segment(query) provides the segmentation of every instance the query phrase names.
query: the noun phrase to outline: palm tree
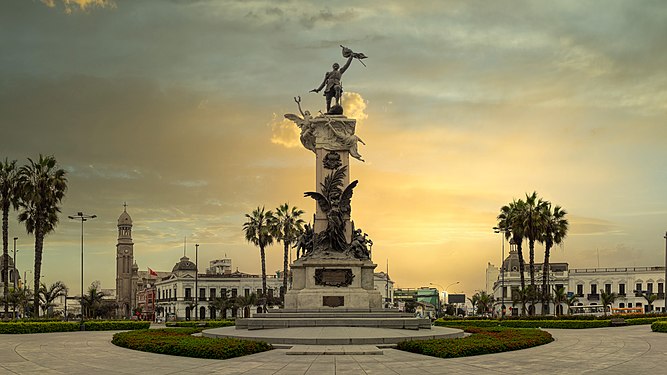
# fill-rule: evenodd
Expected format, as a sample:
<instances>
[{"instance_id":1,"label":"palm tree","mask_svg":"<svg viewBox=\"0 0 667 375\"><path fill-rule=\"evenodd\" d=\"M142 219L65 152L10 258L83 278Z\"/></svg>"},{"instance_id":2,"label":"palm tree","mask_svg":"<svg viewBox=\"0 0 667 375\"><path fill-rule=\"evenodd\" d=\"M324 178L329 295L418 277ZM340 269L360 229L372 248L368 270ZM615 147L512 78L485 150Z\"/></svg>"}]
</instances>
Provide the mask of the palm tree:
<instances>
[{"instance_id":1,"label":"palm tree","mask_svg":"<svg viewBox=\"0 0 667 375\"><path fill-rule=\"evenodd\" d=\"M526 194L526 201L520 214L521 225L523 226L523 232L529 244L529 262L530 284L536 291L535 276L535 268L534 251L535 241L540 240L544 223L543 212L543 208L546 202L537 197L537 193L535 191L530 195Z\"/></svg>"},{"instance_id":2,"label":"palm tree","mask_svg":"<svg viewBox=\"0 0 667 375\"><path fill-rule=\"evenodd\" d=\"M601 300L604 310L604 314L606 317L607 313L607 306L608 306L612 304L616 298L618 296L614 293L607 294L606 291L602 291L601 296Z\"/></svg>"},{"instance_id":3,"label":"palm tree","mask_svg":"<svg viewBox=\"0 0 667 375\"><path fill-rule=\"evenodd\" d=\"M521 290L525 290L525 263L522 250L522 245L524 234L521 218L521 213L525 204L522 200L512 200L514 201L505 206L501 207L500 213L497 218L498 222L497 227L505 229L504 233L507 240L512 239L516 245L519 259L519 266Z\"/></svg>"},{"instance_id":4,"label":"palm tree","mask_svg":"<svg viewBox=\"0 0 667 375\"><path fill-rule=\"evenodd\" d=\"M276 239L282 242L284 247L283 272L283 287L281 295L282 297L287 290L287 283L288 263L289 249L298 239L305 221L299 217L305 212L292 206L291 209L286 202L277 208L275 218L273 222L273 233Z\"/></svg>"},{"instance_id":5,"label":"palm tree","mask_svg":"<svg viewBox=\"0 0 667 375\"><path fill-rule=\"evenodd\" d=\"M58 169L56 159L52 156L44 156L40 154L39 158L36 162L29 158L29 164L19 168L18 175L18 187L20 194L19 209L20 207L19 222L25 223L26 229L29 234L34 234L35 240L34 283L34 290L38 292L40 284L43 243L46 235L54 230L58 222L59 206L63 199L67 188L66 172L62 169ZM34 306L39 306L39 293L34 293ZM35 315L39 314L38 309L35 309Z\"/></svg>"},{"instance_id":6,"label":"palm tree","mask_svg":"<svg viewBox=\"0 0 667 375\"><path fill-rule=\"evenodd\" d=\"M553 298L555 313L557 317L558 315L558 307L565 303L567 299L568 298L564 287L558 287L560 288L553 287L554 293Z\"/></svg>"},{"instance_id":7,"label":"palm tree","mask_svg":"<svg viewBox=\"0 0 667 375\"><path fill-rule=\"evenodd\" d=\"M494 300L493 296L488 294L484 291L476 293L477 299L477 314L485 314L489 313L492 309L493 304Z\"/></svg>"},{"instance_id":8,"label":"palm tree","mask_svg":"<svg viewBox=\"0 0 667 375\"><path fill-rule=\"evenodd\" d=\"M568 313L569 315L571 311L570 309L573 305L579 301L577 297L574 295L572 295L567 297L565 303L567 304L568 308Z\"/></svg>"},{"instance_id":9,"label":"palm tree","mask_svg":"<svg viewBox=\"0 0 667 375\"><path fill-rule=\"evenodd\" d=\"M230 298L227 293L224 293L217 297L209 304L217 310L221 312L221 317L226 320L227 317L227 310L234 307L234 300Z\"/></svg>"},{"instance_id":10,"label":"palm tree","mask_svg":"<svg viewBox=\"0 0 667 375\"><path fill-rule=\"evenodd\" d=\"M27 317L27 313L29 309L30 304L29 303L32 299L32 293L29 289L19 288L17 289L12 289L9 294L8 299L13 308L14 312L18 309L16 308L20 306L23 312L23 317Z\"/></svg>"},{"instance_id":11,"label":"palm tree","mask_svg":"<svg viewBox=\"0 0 667 375\"><path fill-rule=\"evenodd\" d=\"M257 305L258 303L258 298L255 293L251 293L247 296L237 296L235 300L234 304L236 308L240 308L242 310L242 314L241 314L243 318L250 318L249 314L246 314L246 308Z\"/></svg>"},{"instance_id":12,"label":"palm tree","mask_svg":"<svg viewBox=\"0 0 667 375\"><path fill-rule=\"evenodd\" d=\"M54 306L54 301L59 297L67 295L67 287L60 280L50 285L47 289L45 284L42 283L39 291L39 296L41 303L40 305L44 314L47 315L48 309Z\"/></svg>"},{"instance_id":13,"label":"palm tree","mask_svg":"<svg viewBox=\"0 0 667 375\"><path fill-rule=\"evenodd\" d=\"M274 240L271 229L271 223L275 220L271 211L265 211L265 207L254 209L251 214L246 214L247 221L243 225L246 240L256 246L259 247L260 251L262 275L262 295L267 296L266 277L266 266L265 247L271 245Z\"/></svg>"},{"instance_id":14,"label":"palm tree","mask_svg":"<svg viewBox=\"0 0 667 375\"><path fill-rule=\"evenodd\" d=\"M543 229L542 239L545 245L545 251L543 269L542 291L547 291L548 273L549 267L550 251L553 245L561 245L567 234L569 224L565 216L567 212L557 205L552 210L551 203L547 202L542 205Z\"/></svg>"},{"instance_id":15,"label":"palm tree","mask_svg":"<svg viewBox=\"0 0 667 375\"><path fill-rule=\"evenodd\" d=\"M82 304L86 314L82 310L82 315L88 317L96 317L98 313L103 304L103 299L106 295L105 293L100 291L99 285L99 281L95 281L90 286L86 295L82 296Z\"/></svg>"},{"instance_id":16,"label":"palm tree","mask_svg":"<svg viewBox=\"0 0 667 375\"><path fill-rule=\"evenodd\" d=\"M477 311L477 305L479 301L479 293L477 293L467 299L472 303L472 311L475 312Z\"/></svg>"},{"instance_id":17,"label":"palm tree","mask_svg":"<svg viewBox=\"0 0 667 375\"><path fill-rule=\"evenodd\" d=\"M648 292L640 291L641 295L647 302L648 308L645 312L651 312L653 309L653 304L658 297L658 295L650 292Z\"/></svg>"},{"instance_id":18,"label":"palm tree","mask_svg":"<svg viewBox=\"0 0 667 375\"><path fill-rule=\"evenodd\" d=\"M8 218L10 208L17 209L19 192L17 186L17 175L16 160L9 161L6 158L4 162L0 161L0 204L2 211L2 233L3 241L2 264L0 267L3 273L0 277L4 282L3 296L5 296L4 301L4 311L6 317L8 314L9 301L7 297L9 296L9 271L8 234Z\"/></svg>"},{"instance_id":19,"label":"palm tree","mask_svg":"<svg viewBox=\"0 0 667 375\"><path fill-rule=\"evenodd\" d=\"M530 300L531 296L530 287L526 288L518 289L513 289L512 293L512 297L513 305L518 304L522 305L522 315L526 315L526 303Z\"/></svg>"}]
</instances>

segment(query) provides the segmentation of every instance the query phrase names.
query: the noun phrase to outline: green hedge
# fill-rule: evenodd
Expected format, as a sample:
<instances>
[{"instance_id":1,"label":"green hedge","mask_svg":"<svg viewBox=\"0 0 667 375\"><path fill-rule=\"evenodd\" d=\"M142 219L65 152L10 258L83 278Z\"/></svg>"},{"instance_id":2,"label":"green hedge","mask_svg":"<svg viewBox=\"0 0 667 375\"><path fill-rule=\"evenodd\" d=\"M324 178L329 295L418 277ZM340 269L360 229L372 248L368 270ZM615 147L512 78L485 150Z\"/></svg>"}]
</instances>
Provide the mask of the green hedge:
<instances>
[{"instance_id":1,"label":"green hedge","mask_svg":"<svg viewBox=\"0 0 667 375\"><path fill-rule=\"evenodd\" d=\"M191 327L197 327L214 328L221 327L234 326L235 322L231 320L209 320L205 321L178 321L165 323L167 327L180 327L184 328Z\"/></svg>"},{"instance_id":2,"label":"green hedge","mask_svg":"<svg viewBox=\"0 0 667 375\"><path fill-rule=\"evenodd\" d=\"M651 324L658 321L663 321L667 320L667 317L663 316L661 317L647 317L643 318L625 319L626 324L629 325L640 325Z\"/></svg>"},{"instance_id":3,"label":"green hedge","mask_svg":"<svg viewBox=\"0 0 667 375\"><path fill-rule=\"evenodd\" d=\"M667 321L659 321L652 323L651 326L652 331L657 332L662 332L667 333Z\"/></svg>"},{"instance_id":4,"label":"green hedge","mask_svg":"<svg viewBox=\"0 0 667 375\"><path fill-rule=\"evenodd\" d=\"M8 322L0 324L0 334L26 334L37 333L80 331L80 322L61 322ZM93 331L114 330L129 330L146 329L150 327L150 322L136 321L100 321L92 320L90 321L85 321L85 330Z\"/></svg>"},{"instance_id":5,"label":"green hedge","mask_svg":"<svg viewBox=\"0 0 667 375\"><path fill-rule=\"evenodd\" d=\"M500 327L523 328L551 328L574 329L597 328L610 326L610 320L522 320L439 320L434 321L434 325L440 326L479 327Z\"/></svg>"},{"instance_id":6,"label":"green hedge","mask_svg":"<svg viewBox=\"0 0 667 375\"><path fill-rule=\"evenodd\" d=\"M171 329L158 329L123 332L113 335L112 343L125 348L155 353L199 358L218 359L225 359L272 350L271 344L258 341L242 340L231 338L213 338L192 336L193 333L201 332L201 329L193 328L175 328Z\"/></svg>"},{"instance_id":7,"label":"green hedge","mask_svg":"<svg viewBox=\"0 0 667 375\"><path fill-rule=\"evenodd\" d=\"M523 349L545 344L554 341L553 337L547 332L535 329L523 329L499 327L491 328L468 327L465 331L473 334L465 338L405 341L398 344L396 349L442 358L449 358L469 356L502 352Z\"/></svg>"}]
</instances>

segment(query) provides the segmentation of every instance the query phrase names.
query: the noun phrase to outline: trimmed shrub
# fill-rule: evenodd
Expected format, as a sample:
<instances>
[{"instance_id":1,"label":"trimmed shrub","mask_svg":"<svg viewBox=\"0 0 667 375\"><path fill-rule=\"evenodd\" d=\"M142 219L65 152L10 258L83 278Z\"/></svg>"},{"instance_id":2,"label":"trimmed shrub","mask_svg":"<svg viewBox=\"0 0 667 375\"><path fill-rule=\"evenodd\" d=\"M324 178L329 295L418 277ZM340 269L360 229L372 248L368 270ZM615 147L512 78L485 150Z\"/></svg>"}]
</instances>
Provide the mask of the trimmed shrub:
<instances>
[{"instance_id":1,"label":"trimmed shrub","mask_svg":"<svg viewBox=\"0 0 667 375\"><path fill-rule=\"evenodd\" d=\"M184 327L182 328L191 327L195 327L214 328L221 327L234 326L236 322L229 320L208 320L204 321L178 321L165 323L167 327Z\"/></svg>"},{"instance_id":2,"label":"trimmed shrub","mask_svg":"<svg viewBox=\"0 0 667 375\"><path fill-rule=\"evenodd\" d=\"M657 332L667 333L667 321L658 321L653 323L652 322L651 327L652 331Z\"/></svg>"},{"instance_id":3,"label":"trimmed shrub","mask_svg":"<svg viewBox=\"0 0 667 375\"><path fill-rule=\"evenodd\" d=\"M38 333L80 331L80 322L65 322L59 321L57 322L8 322L0 324L0 334L25 334ZM102 321L93 320L84 322L85 330L93 331L116 330L127 330L148 329L150 326L150 322L136 321Z\"/></svg>"},{"instance_id":4,"label":"trimmed shrub","mask_svg":"<svg viewBox=\"0 0 667 375\"><path fill-rule=\"evenodd\" d=\"M447 321L436 320L433 324L438 326L461 327L496 327L529 328L547 328L578 329L608 327L610 326L610 320L531 320L520 320L515 319L511 320L445 320Z\"/></svg>"},{"instance_id":5,"label":"trimmed shrub","mask_svg":"<svg viewBox=\"0 0 667 375\"><path fill-rule=\"evenodd\" d=\"M663 321L667 320L667 317L663 316L659 317L645 317L641 318L625 319L625 322L629 325L640 325L651 324L658 321Z\"/></svg>"},{"instance_id":6,"label":"trimmed shrub","mask_svg":"<svg viewBox=\"0 0 667 375\"><path fill-rule=\"evenodd\" d=\"M213 338L192 336L193 333L202 332L197 328L174 328L172 329L163 329L143 330L117 333L113 336L112 343L118 346L130 349L148 352L189 357L213 359L225 359L272 350L272 345L264 342L228 338Z\"/></svg>"},{"instance_id":7,"label":"trimmed shrub","mask_svg":"<svg viewBox=\"0 0 667 375\"><path fill-rule=\"evenodd\" d=\"M465 331L473 334L465 338L405 341L398 344L396 349L442 358L450 358L504 352L528 348L549 343L555 339L547 332L535 329L521 329L500 327L490 328L468 327Z\"/></svg>"}]
</instances>

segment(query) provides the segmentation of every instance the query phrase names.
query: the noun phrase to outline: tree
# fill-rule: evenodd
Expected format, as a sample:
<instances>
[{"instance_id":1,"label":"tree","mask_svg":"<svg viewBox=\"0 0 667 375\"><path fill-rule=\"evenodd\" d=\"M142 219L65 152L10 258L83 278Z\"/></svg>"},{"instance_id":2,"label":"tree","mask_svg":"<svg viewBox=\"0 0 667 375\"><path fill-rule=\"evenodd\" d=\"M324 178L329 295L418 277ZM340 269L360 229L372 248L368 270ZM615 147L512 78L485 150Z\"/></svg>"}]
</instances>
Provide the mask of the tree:
<instances>
[{"instance_id":1,"label":"tree","mask_svg":"<svg viewBox=\"0 0 667 375\"><path fill-rule=\"evenodd\" d=\"M87 293L82 298L82 306L86 312L82 311L82 315L86 317L93 318L97 317L98 315L102 315L103 310L103 298L107 295L100 290L100 286L99 281L94 281L88 289Z\"/></svg>"},{"instance_id":2,"label":"tree","mask_svg":"<svg viewBox=\"0 0 667 375\"><path fill-rule=\"evenodd\" d=\"M658 295L647 291L640 291L641 296L647 301L648 308L645 312L651 312L653 309L653 304L658 297Z\"/></svg>"},{"instance_id":3,"label":"tree","mask_svg":"<svg viewBox=\"0 0 667 375\"><path fill-rule=\"evenodd\" d=\"M267 296L266 277L266 266L265 247L271 245L274 240L271 229L271 224L274 220L273 214L270 210L266 212L264 207L260 208L258 207L250 214L246 214L247 221L243 225L243 229L245 233L245 239L260 249L262 276L262 295Z\"/></svg>"},{"instance_id":4,"label":"tree","mask_svg":"<svg viewBox=\"0 0 667 375\"><path fill-rule=\"evenodd\" d=\"M67 287L60 280L50 285L48 288L42 282L39 292L40 306L45 316L47 315L49 309L55 305L54 302L58 297L65 296L67 295Z\"/></svg>"},{"instance_id":5,"label":"tree","mask_svg":"<svg viewBox=\"0 0 667 375\"><path fill-rule=\"evenodd\" d=\"M512 296L513 305L520 304L522 307L522 315L526 315L526 305L530 299L531 292L530 291L530 287L526 287L528 288L513 289Z\"/></svg>"},{"instance_id":6,"label":"tree","mask_svg":"<svg viewBox=\"0 0 667 375\"><path fill-rule=\"evenodd\" d=\"M227 310L234 307L234 300L230 298L227 293L224 293L217 297L210 303L212 307L221 312L222 318L225 319L227 318Z\"/></svg>"},{"instance_id":7,"label":"tree","mask_svg":"<svg viewBox=\"0 0 667 375\"><path fill-rule=\"evenodd\" d=\"M44 156L40 154L38 162L28 158L29 164L21 167L18 172L18 188L20 192L19 209L19 222L25 223L26 231L30 234L34 234L35 242L34 277L34 290L38 292L40 285L43 246L45 236L54 230L58 222L59 206L64 198L67 186L66 172L62 169L58 169L56 159L52 156ZM34 293L34 306L39 306L39 293ZM39 309L34 309L37 316Z\"/></svg>"},{"instance_id":8,"label":"tree","mask_svg":"<svg viewBox=\"0 0 667 375\"><path fill-rule=\"evenodd\" d=\"M567 301L567 295L564 287L558 287L560 288L553 287L554 292L553 299L555 311L555 313L558 317L558 307L560 306Z\"/></svg>"},{"instance_id":9,"label":"tree","mask_svg":"<svg viewBox=\"0 0 667 375\"><path fill-rule=\"evenodd\" d=\"M276 211L275 218L272 224L272 231L275 238L283 243L284 250L283 269L283 289L281 294L284 299L284 294L287 290L288 258L289 254L289 250L292 244L296 243L303 228L304 221L300 217L305 211L292 207L290 208L286 202L277 208Z\"/></svg>"},{"instance_id":10,"label":"tree","mask_svg":"<svg viewBox=\"0 0 667 375\"><path fill-rule=\"evenodd\" d=\"M550 251L553 245L561 245L567 234L569 224L565 216L568 213L559 206L551 207L551 203L548 202L542 205L543 229L542 239L545 245L545 251L543 269L542 291L547 291L548 273L549 267Z\"/></svg>"},{"instance_id":11,"label":"tree","mask_svg":"<svg viewBox=\"0 0 667 375\"><path fill-rule=\"evenodd\" d=\"M519 259L519 267L521 290L525 290L525 262L522 250L522 244L524 236L523 227L521 219L521 213L525 204L522 200L514 200L514 201L505 206L501 207L500 212L497 218L498 222L497 227L503 229L506 239L512 239L516 245ZM525 304L523 307L525 313Z\"/></svg>"},{"instance_id":12,"label":"tree","mask_svg":"<svg viewBox=\"0 0 667 375\"><path fill-rule=\"evenodd\" d=\"M612 305L617 296L616 293L613 293L607 294L606 291L602 291L601 296L601 301L604 308L604 314L606 317L607 313L607 306L608 306Z\"/></svg>"},{"instance_id":13,"label":"tree","mask_svg":"<svg viewBox=\"0 0 667 375\"><path fill-rule=\"evenodd\" d=\"M575 295L571 295L573 296L568 296L565 302L567 304L568 308L568 316L571 312L570 308L576 303L578 303L579 300L578 299Z\"/></svg>"},{"instance_id":14,"label":"tree","mask_svg":"<svg viewBox=\"0 0 667 375\"><path fill-rule=\"evenodd\" d=\"M235 308L240 308L242 311L242 317L247 318L249 317L249 314L246 314L246 308L249 308L251 306L256 306L258 303L258 298L255 293L251 293L247 296L236 296L234 304Z\"/></svg>"},{"instance_id":15,"label":"tree","mask_svg":"<svg viewBox=\"0 0 667 375\"><path fill-rule=\"evenodd\" d=\"M478 306L477 307L476 312L478 314L487 314L492 311L494 300L493 296L489 295L484 291L480 291L475 294L472 298L471 303L476 300L474 305Z\"/></svg>"},{"instance_id":16,"label":"tree","mask_svg":"<svg viewBox=\"0 0 667 375\"><path fill-rule=\"evenodd\" d=\"M33 296L31 291L29 289L20 288L16 289L11 289L8 298L9 302L12 306L15 313L17 309L20 306L23 313L22 317L26 317L31 309L30 302Z\"/></svg>"},{"instance_id":17,"label":"tree","mask_svg":"<svg viewBox=\"0 0 667 375\"><path fill-rule=\"evenodd\" d=\"M535 274L535 269L534 251L535 241L540 240L544 223L544 219L542 215L544 211L543 207L547 203L537 197L537 193L535 191L530 195L526 194L526 201L519 214L523 232L529 244L529 262L530 284L536 291Z\"/></svg>"},{"instance_id":18,"label":"tree","mask_svg":"<svg viewBox=\"0 0 667 375\"><path fill-rule=\"evenodd\" d=\"M3 273L0 277L4 282L3 294L4 298L4 312L6 317L8 315L9 299L8 301L9 291L9 261L8 242L9 238L8 231L8 218L10 208L18 209L18 199L19 195L18 184L18 178L16 164L16 160L9 161L6 158L4 162L0 161L0 206L2 210L2 237L3 242L2 255L2 264L0 267Z\"/></svg>"},{"instance_id":19,"label":"tree","mask_svg":"<svg viewBox=\"0 0 667 375\"><path fill-rule=\"evenodd\" d=\"M480 298L479 293L477 293L467 299L471 303L472 307L472 311L475 312L477 311L477 306Z\"/></svg>"}]
</instances>

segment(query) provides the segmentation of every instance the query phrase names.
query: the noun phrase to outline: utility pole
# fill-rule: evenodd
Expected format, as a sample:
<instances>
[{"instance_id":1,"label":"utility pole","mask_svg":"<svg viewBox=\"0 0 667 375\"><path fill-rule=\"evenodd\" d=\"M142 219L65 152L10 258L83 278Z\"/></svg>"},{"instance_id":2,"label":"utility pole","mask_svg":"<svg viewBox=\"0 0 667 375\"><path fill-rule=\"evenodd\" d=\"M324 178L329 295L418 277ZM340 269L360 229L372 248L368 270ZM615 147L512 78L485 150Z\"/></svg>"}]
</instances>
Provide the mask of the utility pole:
<instances>
[{"instance_id":1,"label":"utility pole","mask_svg":"<svg viewBox=\"0 0 667 375\"><path fill-rule=\"evenodd\" d=\"M195 256L196 271L195 274L195 320L198 320L198 299L199 295L198 282L198 250L199 244L195 244L196 253Z\"/></svg>"}]
</instances>

